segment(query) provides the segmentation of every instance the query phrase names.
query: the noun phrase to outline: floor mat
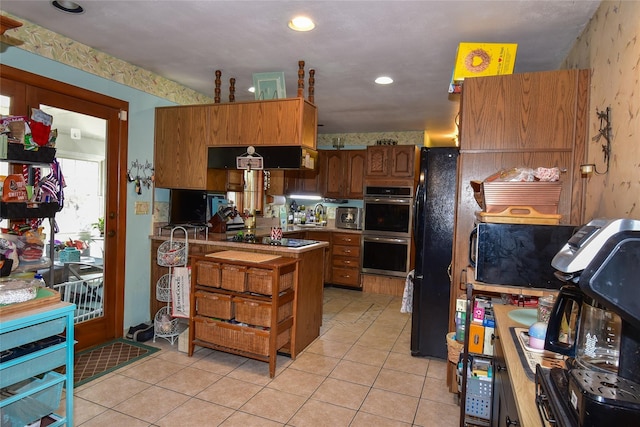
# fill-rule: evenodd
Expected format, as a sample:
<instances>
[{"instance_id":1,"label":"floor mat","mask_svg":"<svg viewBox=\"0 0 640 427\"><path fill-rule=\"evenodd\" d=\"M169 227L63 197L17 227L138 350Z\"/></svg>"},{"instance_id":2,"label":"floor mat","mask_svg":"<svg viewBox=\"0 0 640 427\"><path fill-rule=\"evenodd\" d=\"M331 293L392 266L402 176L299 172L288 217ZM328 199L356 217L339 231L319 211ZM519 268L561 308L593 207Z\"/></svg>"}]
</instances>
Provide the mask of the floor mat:
<instances>
[{"instance_id":1,"label":"floor mat","mask_svg":"<svg viewBox=\"0 0 640 427\"><path fill-rule=\"evenodd\" d=\"M102 345L80 352L75 355L74 368L74 386L77 387L106 374L150 355L160 349L124 339L117 339Z\"/></svg>"}]
</instances>

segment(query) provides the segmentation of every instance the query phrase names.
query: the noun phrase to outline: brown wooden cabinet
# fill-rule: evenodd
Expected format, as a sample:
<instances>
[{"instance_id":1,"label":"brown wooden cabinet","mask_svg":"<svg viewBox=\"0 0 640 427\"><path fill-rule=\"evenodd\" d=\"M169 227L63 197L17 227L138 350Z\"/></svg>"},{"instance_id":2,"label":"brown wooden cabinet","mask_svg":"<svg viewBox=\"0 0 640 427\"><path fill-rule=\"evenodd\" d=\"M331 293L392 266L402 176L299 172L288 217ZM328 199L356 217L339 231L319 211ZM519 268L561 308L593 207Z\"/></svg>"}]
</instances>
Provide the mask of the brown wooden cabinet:
<instances>
[{"instance_id":1,"label":"brown wooden cabinet","mask_svg":"<svg viewBox=\"0 0 640 427\"><path fill-rule=\"evenodd\" d=\"M208 130L208 118L205 110L201 106L157 107L155 114L155 145L154 166L155 186L164 188L206 189L207 183L207 156L206 147L209 136Z\"/></svg>"},{"instance_id":2,"label":"brown wooden cabinet","mask_svg":"<svg viewBox=\"0 0 640 427\"><path fill-rule=\"evenodd\" d=\"M315 149L317 136L317 110L315 106L302 98L287 98L274 100L164 107L156 108L155 119L155 154L154 158L155 178L155 185L162 188L204 189L220 191L221 172L208 171L208 147L223 146L301 146ZM311 183L307 178L311 175L300 172L300 178L294 182L297 187L308 189ZM230 175L232 187L239 182Z\"/></svg>"},{"instance_id":3,"label":"brown wooden cabinet","mask_svg":"<svg viewBox=\"0 0 640 427\"><path fill-rule=\"evenodd\" d=\"M287 98L274 100L238 102L219 104L210 104L200 107L207 111L210 124L209 130L210 136L207 142L209 146L259 146L263 145L302 146L315 149L316 145L317 125L317 110L315 106L302 98Z\"/></svg>"},{"instance_id":4,"label":"brown wooden cabinet","mask_svg":"<svg viewBox=\"0 0 640 427\"><path fill-rule=\"evenodd\" d=\"M379 146L367 146L367 154L365 176L366 179L386 178L408 178L413 179L415 174L417 157L417 147L413 145L383 145Z\"/></svg>"},{"instance_id":5,"label":"brown wooden cabinet","mask_svg":"<svg viewBox=\"0 0 640 427\"><path fill-rule=\"evenodd\" d=\"M333 232L331 240L332 260L332 272L331 283L340 285L361 288L360 275L360 262L361 236L353 233L345 233Z\"/></svg>"},{"instance_id":6,"label":"brown wooden cabinet","mask_svg":"<svg viewBox=\"0 0 640 427\"><path fill-rule=\"evenodd\" d=\"M556 71L473 78L466 79L461 101L460 148L457 182L457 203L455 215L452 269L451 313L455 312L454 303L464 279L462 273L469 261L469 235L474 225L475 213L480 210L469 181L481 180L502 169L517 167L558 167L563 172L560 177L562 187L558 213L562 214L561 224L583 224L584 181L578 167L584 161L587 130L587 117L589 82L589 70L560 70ZM450 330L454 329L453 316L450 320ZM452 387L452 379L450 374L447 380Z\"/></svg>"},{"instance_id":7,"label":"brown wooden cabinet","mask_svg":"<svg viewBox=\"0 0 640 427\"><path fill-rule=\"evenodd\" d=\"M244 181L244 171L235 169L207 169L207 184L206 189L215 192L222 192L233 191L240 192L244 191L245 182Z\"/></svg>"},{"instance_id":8,"label":"brown wooden cabinet","mask_svg":"<svg viewBox=\"0 0 640 427\"><path fill-rule=\"evenodd\" d=\"M274 170L269 170L269 177L268 186L265 191L266 196L280 196L285 194L284 188L285 182L285 171L281 169L276 169Z\"/></svg>"},{"instance_id":9,"label":"brown wooden cabinet","mask_svg":"<svg viewBox=\"0 0 640 427\"><path fill-rule=\"evenodd\" d=\"M324 274L323 283L331 283L332 277L332 251L331 238L332 232L326 231L307 231L304 238L311 240L324 241L329 242L329 247L325 248L324 267Z\"/></svg>"},{"instance_id":10,"label":"brown wooden cabinet","mask_svg":"<svg viewBox=\"0 0 640 427\"><path fill-rule=\"evenodd\" d=\"M260 262L251 262L214 256L193 257L191 262L193 266L190 298L191 310L189 321L189 356L191 356L196 345L248 357L269 363L269 372L272 379L275 374L277 351L285 347L289 349L292 359L295 359L295 301L297 285L297 259L278 257ZM253 254L247 253L247 260Z\"/></svg>"},{"instance_id":11,"label":"brown wooden cabinet","mask_svg":"<svg viewBox=\"0 0 640 427\"><path fill-rule=\"evenodd\" d=\"M287 170L284 174L284 194L311 194L316 195L320 194L318 167L314 170Z\"/></svg>"},{"instance_id":12,"label":"brown wooden cabinet","mask_svg":"<svg viewBox=\"0 0 640 427\"><path fill-rule=\"evenodd\" d=\"M321 193L326 197L333 198L362 199L363 195L363 190L364 170L366 159L366 150L334 150L328 151L320 151L321 160L320 165L320 181L323 186Z\"/></svg>"}]
</instances>

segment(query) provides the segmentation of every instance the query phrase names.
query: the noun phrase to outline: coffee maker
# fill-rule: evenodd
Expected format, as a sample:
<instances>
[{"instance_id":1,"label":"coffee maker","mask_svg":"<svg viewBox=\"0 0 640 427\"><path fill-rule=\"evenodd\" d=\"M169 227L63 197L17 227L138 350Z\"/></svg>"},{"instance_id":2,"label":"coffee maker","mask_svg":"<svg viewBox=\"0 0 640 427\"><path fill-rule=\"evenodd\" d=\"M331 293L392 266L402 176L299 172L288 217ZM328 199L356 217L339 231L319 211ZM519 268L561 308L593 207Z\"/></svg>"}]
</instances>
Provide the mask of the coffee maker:
<instances>
[{"instance_id":1,"label":"coffee maker","mask_svg":"<svg viewBox=\"0 0 640 427\"><path fill-rule=\"evenodd\" d=\"M536 374L536 400L542 420L558 426L572 426L591 427L606 425L634 425L640 415L640 221L627 219L596 219L583 226L569 240L552 260L552 265L557 271L556 276L566 283L559 293L550 316L545 345L545 349L569 356L565 369L557 368L547 370L538 366Z\"/></svg>"}]
</instances>

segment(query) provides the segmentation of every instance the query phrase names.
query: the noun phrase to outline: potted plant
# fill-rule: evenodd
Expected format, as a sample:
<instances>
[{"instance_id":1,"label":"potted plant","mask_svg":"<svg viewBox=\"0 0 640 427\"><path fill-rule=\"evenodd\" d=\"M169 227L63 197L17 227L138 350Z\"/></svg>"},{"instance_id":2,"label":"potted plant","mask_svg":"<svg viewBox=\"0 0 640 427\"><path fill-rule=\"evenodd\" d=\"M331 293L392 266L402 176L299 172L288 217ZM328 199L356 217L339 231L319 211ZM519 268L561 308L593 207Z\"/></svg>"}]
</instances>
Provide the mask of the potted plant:
<instances>
[{"instance_id":1,"label":"potted plant","mask_svg":"<svg viewBox=\"0 0 640 427\"><path fill-rule=\"evenodd\" d=\"M105 222L104 217L99 217L101 218L98 218L97 222L91 224L93 229L98 229L99 232L101 237L105 236L104 235L104 230Z\"/></svg>"}]
</instances>

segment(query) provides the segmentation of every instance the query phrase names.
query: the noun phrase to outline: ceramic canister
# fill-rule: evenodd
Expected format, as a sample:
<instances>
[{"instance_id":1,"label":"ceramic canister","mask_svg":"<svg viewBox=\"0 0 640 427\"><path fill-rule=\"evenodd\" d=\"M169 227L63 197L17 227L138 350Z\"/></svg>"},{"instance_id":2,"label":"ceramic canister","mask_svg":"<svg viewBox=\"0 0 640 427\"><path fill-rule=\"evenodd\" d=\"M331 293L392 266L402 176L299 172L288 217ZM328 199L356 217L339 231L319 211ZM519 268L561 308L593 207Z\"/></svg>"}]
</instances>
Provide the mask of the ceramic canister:
<instances>
[{"instance_id":1,"label":"ceramic canister","mask_svg":"<svg viewBox=\"0 0 640 427\"><path fill-rule=\"evenodd\" d=\"M271 228L271 232L270 234L271 240L279 241L282 240L283 232L281 227L273 227Z\"/></svg>"}]
</instances>

